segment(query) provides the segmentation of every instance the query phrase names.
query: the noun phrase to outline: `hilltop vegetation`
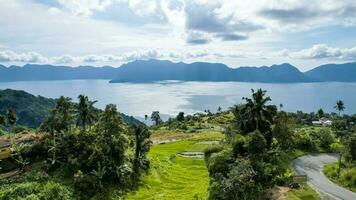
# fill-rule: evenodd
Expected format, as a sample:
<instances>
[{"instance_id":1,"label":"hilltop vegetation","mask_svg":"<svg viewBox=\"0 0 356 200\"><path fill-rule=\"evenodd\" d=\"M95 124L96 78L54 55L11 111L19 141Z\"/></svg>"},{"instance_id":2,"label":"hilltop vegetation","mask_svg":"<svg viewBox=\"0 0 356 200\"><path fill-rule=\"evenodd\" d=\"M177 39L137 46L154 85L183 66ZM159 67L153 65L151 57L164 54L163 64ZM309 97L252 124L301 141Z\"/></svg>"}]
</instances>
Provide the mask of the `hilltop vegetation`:
<instances>
[{"instance_id":1,"label":"hilltop vegetation","mask_svg":"<svg viewBox=\"0 0 356 200\"><path fill-rule=\"evenodd\" d=\"M8 89L4 90L0 90L0 114L5 116L8 109L14 109L17 115L16 124L22 126L33 128L37 128L43 121L46 117L49 111L54 108L56 103L57 99L48 98L40 96L35 96L24 91ZM120 113L123 118L125 122L130 124L134 123L136 124L140 122L131 116L128 116L124 114ZM98 109L94 109L98 112L101 111Z\"/></svg>"},{"instance_id":2,"label":"hilltop vegetation","mask_svg":"<svg viewBox=\"0 0 356 200\"><path fill-rule=\"evenodd\" d=\"M14 143L12 147L15 151L14 155L3 162L0 171L6 172L16 168L22 172L29 171L19 179L11 179L0 184L0 199L25 198L30 197L36 199L85 199L96 198L105 199L116 191L118 196L122 196L128 191L136 187L143 173L148 170L150 163L146 156L151 146L150 133L144 125L140 124L130 125L126 124L118 113L115 105L108 104L103 112L95 112L94 102L89 100L87 96L80 95L78 104L72 103L70 98L61 97L57 100L55 105L41 125L39 131L44 134L31 144L19 143ZM114 191L110 191L110 187L115 187ZM42 196L46 194L50 196Z\"/></svg>"}]
</instances>

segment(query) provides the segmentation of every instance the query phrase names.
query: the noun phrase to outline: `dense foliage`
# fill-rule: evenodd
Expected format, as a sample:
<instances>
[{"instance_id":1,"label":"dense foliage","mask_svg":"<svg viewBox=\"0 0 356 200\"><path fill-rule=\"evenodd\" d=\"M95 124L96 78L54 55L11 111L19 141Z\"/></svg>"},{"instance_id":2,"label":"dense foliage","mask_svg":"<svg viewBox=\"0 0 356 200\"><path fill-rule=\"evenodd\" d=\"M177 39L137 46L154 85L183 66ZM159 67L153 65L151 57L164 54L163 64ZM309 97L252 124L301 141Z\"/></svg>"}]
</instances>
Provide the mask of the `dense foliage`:
<instances>
[{"instance_id":1,"label":"dense foliage","mask_svg":"<svg viewBox=\"0 0 356 200\"><path fill-rule=\"evenodd\" d=\"M8 89L4 90L0 90L0 114L5 115L9 108L15 109L18 117L17 124L22 125L29 127L36 127L41 124L50 109L54 107L55 103L55 99L46 98L39 96L35 96L30 94L23 91L19 91Z\"/></svg>"},{"instance_id":2,"label":"dense foliage","mask_svg":"<svg viewBox=\"0 0 356 200\"><path fill-rule=\"evenodd\" d=\"M266 91L260 89L256 91L252 90L252 98L243 98L245 103L232 107L231 111L234 115L234 119L230 125L225 129L226 143L222 146L211 147L205 150L205 156L210 176L210 182L208 199L220 200L227 199L252 199L256 198L266 190L276 185L284 185L290 182L291 176L288 167L284 165L285 156L294 151L315 152L325 151L329 152L336 151L335 146L340 146L340 139L344 144L345 154L348 159L353 159L355 142L348 126L344 128L346 137L341 138L328 127L315 127L305 126L309 123L306 119L310 120L331 115L319 110L317 116L312 116L315 114L305 114L300 112L295 114L281 111L277 112L277 106L267 104L271 99L266 95ZM333 115L335 120L345 120L335 115ZM339 110L344 109L343 105L335 108Z\"/></svg>"},{"instance_id":3,"label":"dense foliage","mask_svg":"<svg viewBox=\"0 0 356 200\"><path fill-rule=\"evenodd\" d=\"M55 173L61 173L61 179L70 179L73 191L70 193L63 187L50 182L40 184L32 182L12 184L11 188L3 188L1 195L4 195L4 199L10 199L14 196L19 193L18 198L25 197L33 192L37 195L32 197L36 199L71 199L75 198L84 199L89 199L94 196L105 198L106 190L112 186L120 190L120 196L124 195L127 191L135 188L139 183L142 173L148 170L150 165L146 155L150 148L151 143L149 139L150 133L145 125L139 124L129 125L124 122L115 105L111 104L107 105L103 112L97 112L93 107L93 102L89 100L87 96L79 95L79 104L74 104L69 97L60 97L57 101L54 107L40 126L40 131L48 134L43 135L40 140L31 145L26 145L22 143L12 146L15 150L15 154L10 160L15 160L19 169L24 170L26 165L38 161L44 161L44 167L40 169L50 174ZM58 192L59 197L49 197L43 198L41 194Z\"/></svg>"}]
</instances>

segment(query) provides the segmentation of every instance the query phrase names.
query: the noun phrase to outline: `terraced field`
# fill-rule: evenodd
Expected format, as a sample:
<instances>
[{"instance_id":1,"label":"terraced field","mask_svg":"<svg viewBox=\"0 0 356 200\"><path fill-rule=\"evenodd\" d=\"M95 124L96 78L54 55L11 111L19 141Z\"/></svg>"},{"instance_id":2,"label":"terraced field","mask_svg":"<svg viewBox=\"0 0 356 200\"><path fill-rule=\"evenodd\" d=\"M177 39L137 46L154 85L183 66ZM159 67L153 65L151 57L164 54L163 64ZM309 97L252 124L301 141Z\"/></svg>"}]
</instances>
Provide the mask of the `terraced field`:
<instances>
[{"instance_id":1,"label":"terraced field","mask_svg":"<svg viewBox=\"0 0 356 200\"><path fill-rule=\"evenodd\" d=\"M208 173L204 159L200 158L196 158L183 157L178 155L179 152L201 152L205 148L210 145L209 142L201 142L204 141L214 141L223 139L223 134L216 132L205 132L203 133L199 133L183 140L171 143L153 145L149 154L152 166L149 174L145 177L143 185L136 192L129 195L127 199L157 200L170 199L205 199L209 180Z\"/></svg>"}]
</instances>

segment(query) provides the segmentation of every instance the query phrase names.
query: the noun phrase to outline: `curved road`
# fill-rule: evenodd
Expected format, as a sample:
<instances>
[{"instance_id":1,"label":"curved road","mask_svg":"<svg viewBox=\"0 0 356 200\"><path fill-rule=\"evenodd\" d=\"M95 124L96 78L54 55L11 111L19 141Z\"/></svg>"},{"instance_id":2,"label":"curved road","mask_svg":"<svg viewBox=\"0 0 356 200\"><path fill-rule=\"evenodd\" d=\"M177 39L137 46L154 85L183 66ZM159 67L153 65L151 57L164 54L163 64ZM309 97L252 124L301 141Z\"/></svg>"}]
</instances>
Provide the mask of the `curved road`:
<instances>
[{"instance_id":1,"label":"curved road","mask_svg":"<svg viewBox=\"0 0 356 200\"><path fill-rule=\"evenodd\" d=\"M308 155L300 157L296 159L292 162L292 166L295 172L299 175L307 175L308 179L308 183L315 188L320 192L328 195L336 199L347 200L356 200L356 193L350 191L333 183L324 175L323 170L324 165L338 160L338 155L334 154L316 154L312 155Z\"/></svg>"}]
</instances>

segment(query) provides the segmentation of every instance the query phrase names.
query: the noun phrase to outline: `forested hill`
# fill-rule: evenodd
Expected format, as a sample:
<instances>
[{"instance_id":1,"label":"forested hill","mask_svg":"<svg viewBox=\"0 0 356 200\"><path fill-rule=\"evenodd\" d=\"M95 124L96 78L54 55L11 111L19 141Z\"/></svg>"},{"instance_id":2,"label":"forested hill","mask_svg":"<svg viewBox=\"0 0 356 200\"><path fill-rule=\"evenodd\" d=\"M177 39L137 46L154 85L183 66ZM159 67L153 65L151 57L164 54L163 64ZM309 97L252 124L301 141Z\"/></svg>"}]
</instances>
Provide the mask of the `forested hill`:
<instances>
[{"instance_id":1,"label":"forested hill","mask_svg":"<svg viewBox=\"0 0 356 200\"><path fill-rule=\"evenodd\" d=\"M82 66L76 67L45 65L28 64L23 66L13 66L7 67L0 65L0 81L24 81L47 80L67 80L90 79L102 79L111 80L111 82L146 82L170 80L191 81L231 81L254 82L279 83L310 82L336 81L345 82L356 82L356 63L334 64L322 65L304 73L299 71L295 66L287 63L277 65L257 67L244 67L232 68L220 63L215 63L197 62L189 64L181 62L177 63L165 60L137 60L123 65L117 68L108 66L102 67Z\"/></svg>"},{"instance_id":2,"label":"forested hill","mask_svg":"<svg viewBox=\"0 0 356 200\"><path fill-rule=\"evenodd\" d=\"M56 103L56 99L48 98L40 96L35 96L24 91L16 90L6 89L4 90L0 90L0 114L5 115L7 110L7 109L14 108L17 114L17 124L29 127L34 128L38 127L43 121L47 115L50 109L54 108ZM121 115L126 123L141 123L136 119L130 116L124 115L126 114L121 114Z\"/></svg>"},{"instance_id":3,"label":"forested hill","mask_svg":"<svg viewBox=\"0 0 356 200\"><path fill-rule=\"evenodd\" d=\"M309 78L320 81L329 81L350 82L356 82L356 62L352 63L338 64L329 64L320 66L309 71L305 73Z\"/></svg>"},{"instance_id":4,"label":"forested hill","mask_svg":"<svg viewBox=\"0 0 356 200\"><path fill-rule=\"evenodd\" d=\"M233 81L256 82L277 82L281 83L290 82L307 82L314 81L307 77L295 67L289 64L274 65L270 67L262 66L264 67L242 67L234 69L223 64L215 63L208 63L198 62L190 64L182 63L174 63L169 61L150 60L146 61L135 61L121 66L118 70L117 78L110 82L143 82L167 80L196 81Z\"/></svg>"}]
</instances>

